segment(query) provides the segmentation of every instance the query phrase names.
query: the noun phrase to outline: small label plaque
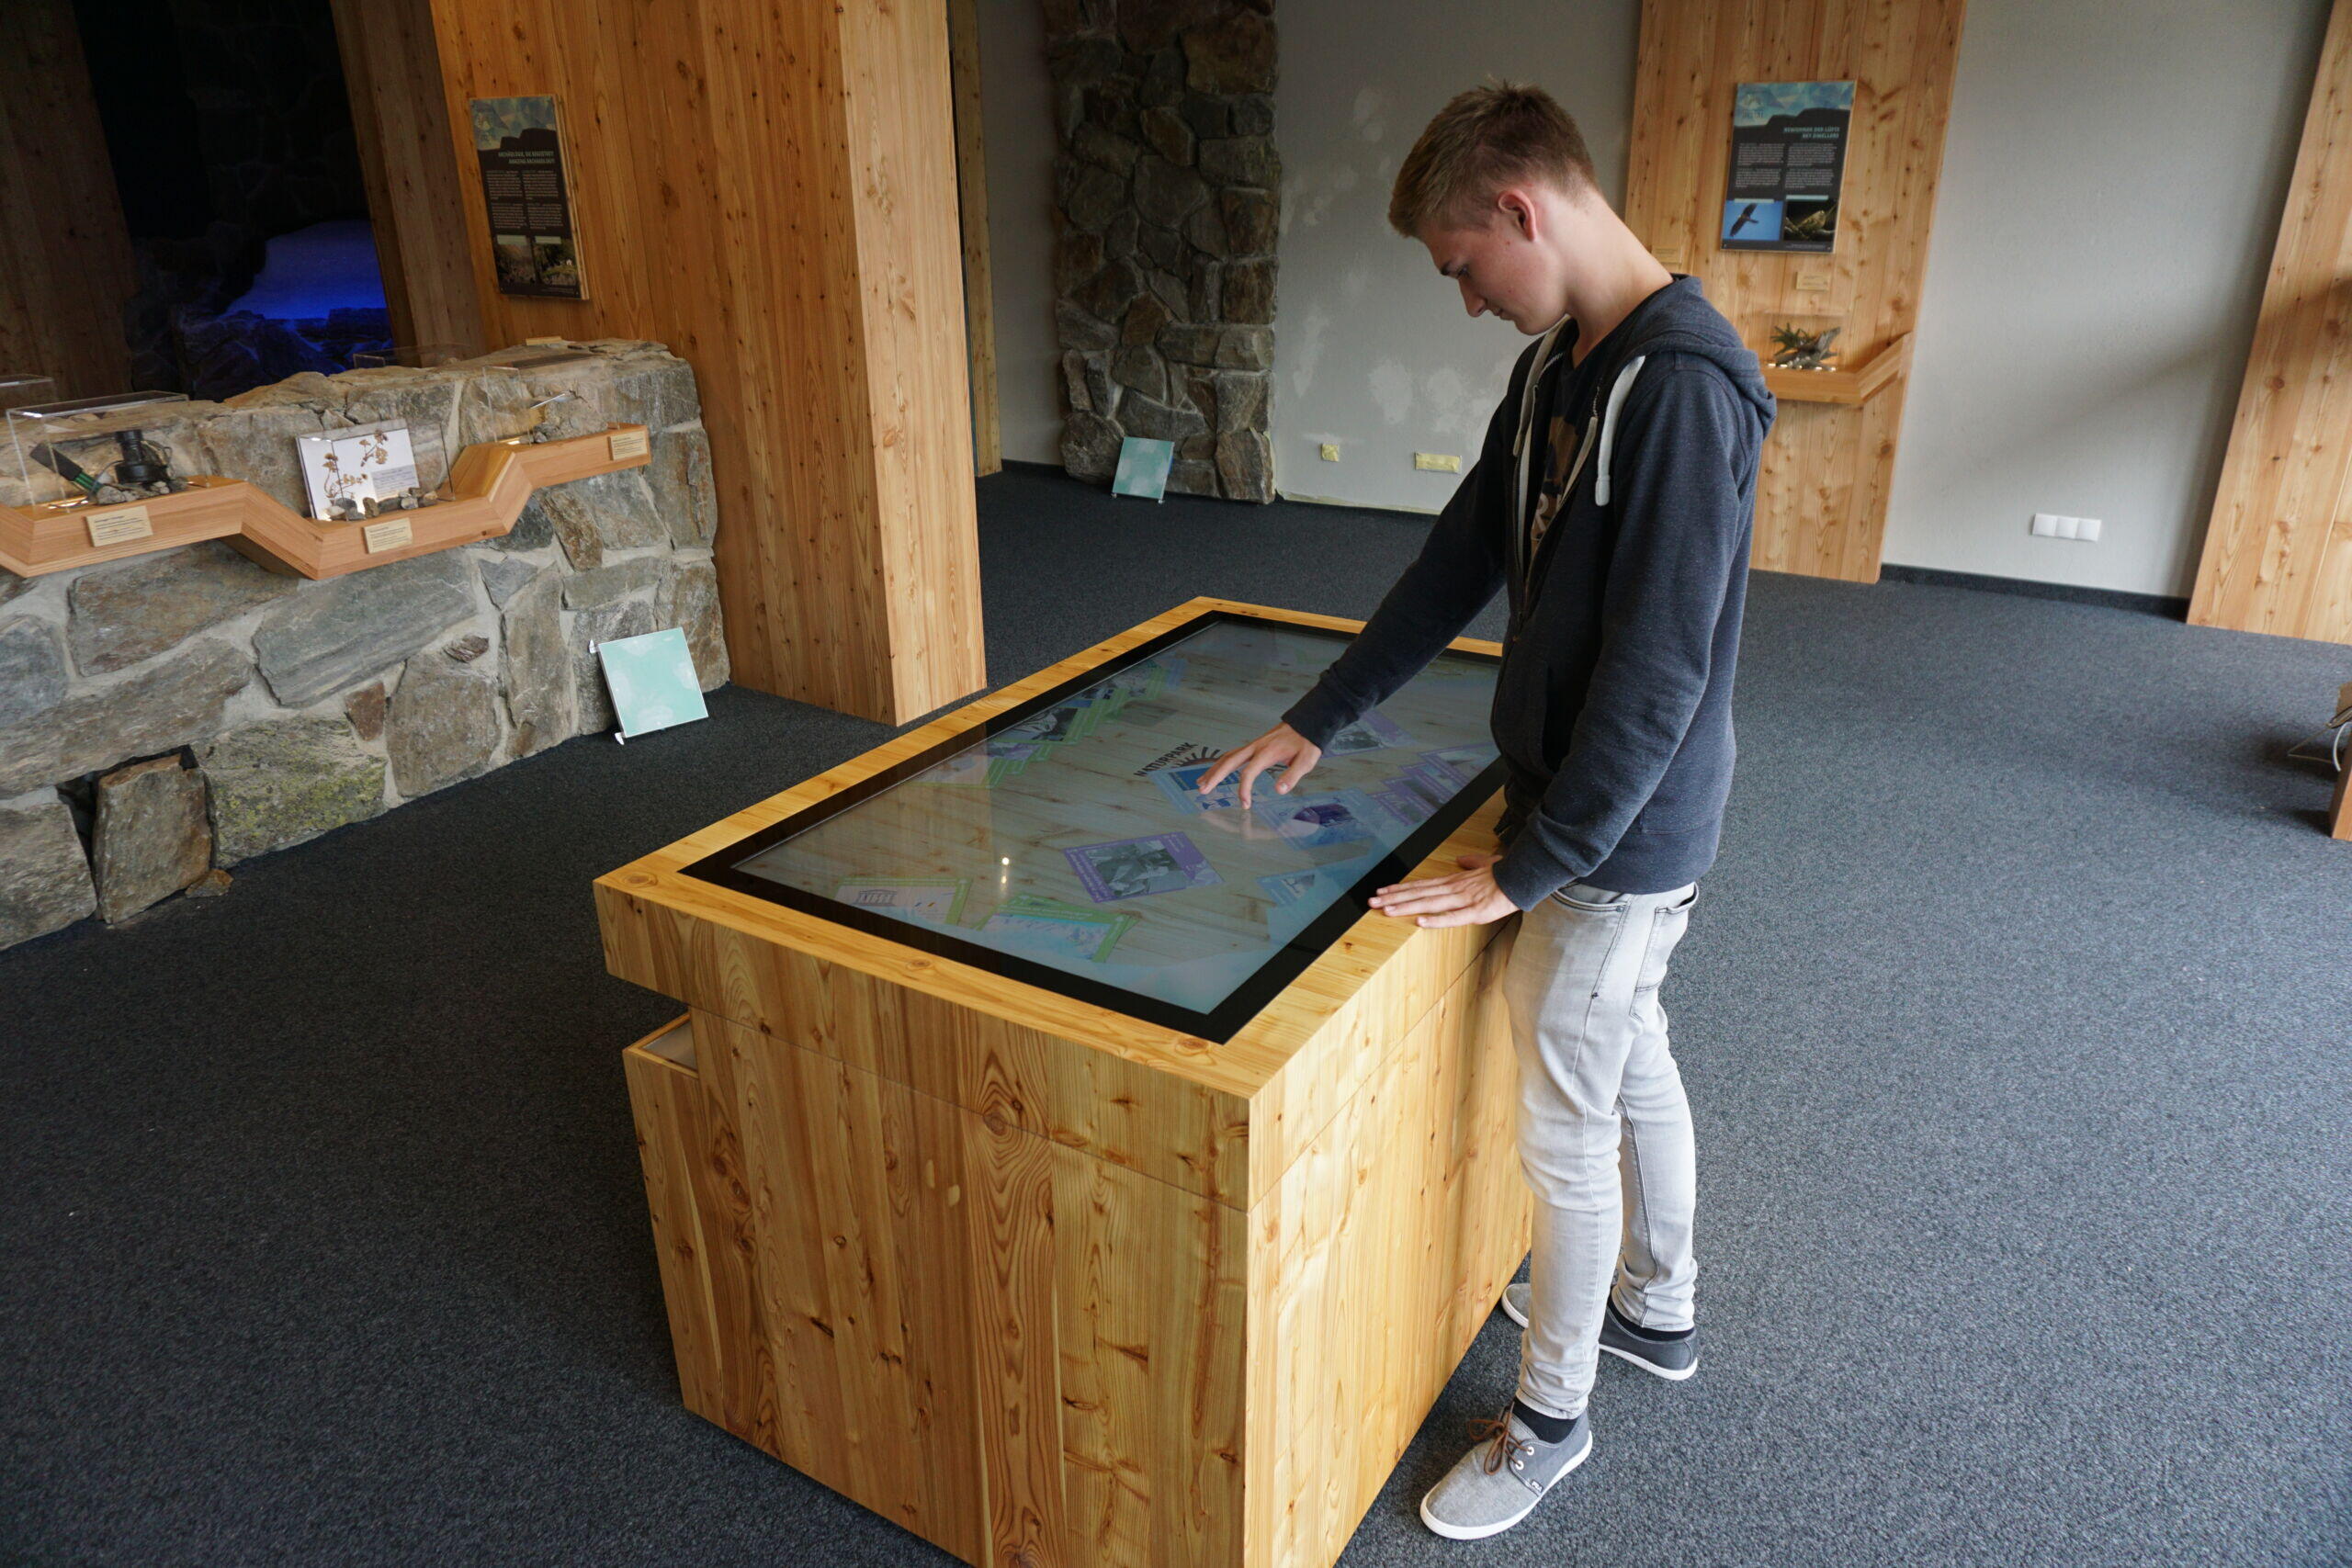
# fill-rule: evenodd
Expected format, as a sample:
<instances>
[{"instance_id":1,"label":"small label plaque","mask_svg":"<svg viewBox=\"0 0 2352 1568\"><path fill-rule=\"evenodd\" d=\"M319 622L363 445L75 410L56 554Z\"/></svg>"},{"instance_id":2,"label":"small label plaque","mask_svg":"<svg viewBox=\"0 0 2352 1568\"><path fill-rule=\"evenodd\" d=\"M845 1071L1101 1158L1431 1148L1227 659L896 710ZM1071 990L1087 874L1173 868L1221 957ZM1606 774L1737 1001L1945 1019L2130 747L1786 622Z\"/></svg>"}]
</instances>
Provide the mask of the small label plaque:
<instances>
[{"instance_id":1,"label":"small label plaque","mask_svg":"<svg viewBox=\"0 0 2352 1568\"><path fill-rule=\"evenodd\" d=\"M100 547L152 537L153 532L147 507L143 505L130 505L92 513L86 521L92 547Z\"/></svg>"},{"instance_id":2,"label":"small label plaque","mask_svg":"<svg viewBox=\"0 0 2352 1568\"><path fill-rule=\"evenodd\" d=\"M1809 270L1797 272L1793 285L1795 291L1812 293L1828 293L1832 287L1831 274L1826 270Z\"/></svg>"},{"instance_id":3,"label":"small label plaque","mask_svg":"<svg viewBox=\"0 0 2352 1568\"><path fill-rule=\"evenodd\" d=\"M413 543L413 526L408 519L396 519L366 525L362 530L363 543L368 553L374 554L404 547Z\"/></svg>"},{"instance_id":4,"label":"small label plaque","mask_svg":"<svg viewBox=\"0 0 2352 1568\"><path fill-rule=\"evenodd\" d=\"M1663 245L1653 248L1654 257L1662 265L1671 268L1682 266L1686 260L1686 253L1680 245Z\"/></svg>"},{"instance_id":5,"label":"small label plaque","mask_svg":"<svg viewBox=\"0 0 2352 1568\"><path fill-rule=\"evenodd\" d=\"M650 448L650 434L645 429L613 432L609 438L610 456L613 460L621 460L648 455Z\"/></svg>"}]
</instances>

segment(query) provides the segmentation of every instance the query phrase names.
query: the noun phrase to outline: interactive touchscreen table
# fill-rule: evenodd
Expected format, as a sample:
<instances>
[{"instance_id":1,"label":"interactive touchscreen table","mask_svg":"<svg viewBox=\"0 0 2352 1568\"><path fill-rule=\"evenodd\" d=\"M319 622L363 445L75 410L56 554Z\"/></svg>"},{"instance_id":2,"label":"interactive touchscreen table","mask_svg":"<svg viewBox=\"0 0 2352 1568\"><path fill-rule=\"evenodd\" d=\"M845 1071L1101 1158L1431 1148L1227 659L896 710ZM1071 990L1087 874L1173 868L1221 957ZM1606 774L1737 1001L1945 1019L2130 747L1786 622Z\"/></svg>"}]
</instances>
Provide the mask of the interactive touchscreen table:
<instances>
[{"instance_id":1,"label":"interactive touchscreen table","mask_svg":"<svg viewBox=\"0 0 2352 1568\"><path fill-rule=\"evenodd\" d=\"M1292 793L1197 789L1216 756L1268 728L1345 647L1354 623L1197 600L598 881L607 966L692 1009L625 1055L684 1395L690 1408L970 1562L1015 1564L1329 1563L1343 1546L1525 1251L1526 1201L1510 1137L1514 1076L1495 978L1501 926L1424 930L1367 911L1370 891L1491 844L1498 766L1487 733L1498 650L1465 639L1345 732Z\"/></svg>"}]
</instances>

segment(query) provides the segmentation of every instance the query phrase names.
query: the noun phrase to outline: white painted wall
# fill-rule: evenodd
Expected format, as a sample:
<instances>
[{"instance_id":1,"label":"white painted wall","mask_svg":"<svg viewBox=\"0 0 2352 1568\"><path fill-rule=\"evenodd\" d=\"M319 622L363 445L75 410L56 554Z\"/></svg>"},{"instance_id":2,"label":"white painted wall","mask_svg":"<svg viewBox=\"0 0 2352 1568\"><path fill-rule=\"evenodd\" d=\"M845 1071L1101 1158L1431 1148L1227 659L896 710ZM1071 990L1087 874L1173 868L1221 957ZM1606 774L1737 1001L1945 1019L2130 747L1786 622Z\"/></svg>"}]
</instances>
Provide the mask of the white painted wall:
<instances>
[{"instance_id":1,"label":"white painted wall","mask_svg":"<svg viewBox=\"0 0 2352 1568\"><path fill-rule=\"evenodd\" d=\"M1453 95L1492 74L1544 85L1579 121L1611 202L1622 197L1635 57L1638 0L1502 0L1490 4L1434 6L1423 0L1277 0L1283 71L1276 100L1275 136L1284 160L1283 227L1280 243L1272 434L1277 488L1286 494L1430 511L1442 507L1459 479L1412 468L1415 450L1460 455L1466 470L1516 355L1529 341L1505 322L1464 317L1457 288L1435 273L1423 247L1391 231L1385 217L1396 168L1430 118ZM1338 443L1338 464L1317 458L1322 442Z\"/></svg>"},{"instance_id":2,"label":"white painted wall","mask_svg":"<svg viewBox=\"0 0 2352 1568\"><path fill-rule=\"evenodd\" d=\"M2329 6L2322 0L1973 0L1966 26L1884 554L1889 562L2177 596L2191 583ZM1544 84L1579 118L1611 199L1622 197L1639 0L1508 0L1443 7L1406 0L1279 0L1283 60L1275 132L1286 163L1272 427L1277 484L1283 493L1422 511L1442 506L1456 479L1412 469L1415 449L1470 455L1522 339L1507 325L1463 317L1457 295L1383 216L1396 162L1443 99L1490 73ZM1036 0L987 0L980 9L1006 455L1056 462L1058 422L1050 299L1052 129ZM2098 545L2029 536L2035 510L2102 518ZM1316 457L1321 441L1340 443L1338 465Z\"/></svg>"},{"instance_id":3,"label":"white painted wall","mask_svg":"<svg viewBox=\"0 0 2352 1568\"><path fill-rule=\"evenodd\" d=\"M2324 28L2327 0L1972 0L1967 16L1883 555L1887 562L2166 595L2190 592ZM2101 518L2098 544L2030 537L2035 511Z\"/></svg>"},{"instance_id":4,"label":"white painted wall","mask_svg":"<svg viewBox=\"0 0 2352 1568\"><path fill-rule=\"evenodd\" d=\"M977 8L979 22L983 128L989 210L991 287L997 339L1000 417L1003 457L1011 459L1058 464L1061 418L1056 388L1058 351L1053 317L1053 162L1055 141L1050 80L1046 65L1044 10L1038 0L981 0Z\"/></svg>"}]
</instances>

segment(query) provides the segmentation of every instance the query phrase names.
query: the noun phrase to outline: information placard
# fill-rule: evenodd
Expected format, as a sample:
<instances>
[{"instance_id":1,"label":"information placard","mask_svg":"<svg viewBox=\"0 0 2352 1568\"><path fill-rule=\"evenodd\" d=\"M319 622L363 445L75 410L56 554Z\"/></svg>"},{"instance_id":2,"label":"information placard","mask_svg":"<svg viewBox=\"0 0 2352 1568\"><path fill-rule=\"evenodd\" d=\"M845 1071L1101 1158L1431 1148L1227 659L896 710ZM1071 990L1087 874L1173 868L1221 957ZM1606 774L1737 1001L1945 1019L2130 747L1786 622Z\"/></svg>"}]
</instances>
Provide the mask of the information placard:
<instances>
[{"instance_id":1,"label":"information placard","mask_svg":"<svg viewBox=\"0 0 2352 1568\"><path fill-rule=\"evenodd\" d=\"M578 299L586 298L576 241L556 98L550 96L470 99L471 118L500 291L507 295Z\"/></svg>"},{"instance_id":2,"label":"information placard","mask_svg":"<svg viewBox=\"0 0 2352 1568\"><path fill-rule=\"evenodd\" d=\"M1725 199L1719 231L1720 245L1726 250L1831 252L1835 246L1845 151L1856 84L1848 82L1741 84L1736 86Z\"/></svg>"}]
</instances>

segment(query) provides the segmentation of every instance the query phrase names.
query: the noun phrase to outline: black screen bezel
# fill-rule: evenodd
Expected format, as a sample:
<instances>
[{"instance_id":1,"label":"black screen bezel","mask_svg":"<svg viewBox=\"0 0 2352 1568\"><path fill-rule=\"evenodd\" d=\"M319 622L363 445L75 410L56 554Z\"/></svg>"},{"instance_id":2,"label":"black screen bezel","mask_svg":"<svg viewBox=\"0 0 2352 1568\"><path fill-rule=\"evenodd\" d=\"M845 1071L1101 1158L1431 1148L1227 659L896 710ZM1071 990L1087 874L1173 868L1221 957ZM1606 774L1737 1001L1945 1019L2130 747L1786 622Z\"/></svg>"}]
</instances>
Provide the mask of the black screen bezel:
<instances>
[{"instance_id":1,"label":"black screen bezel","mask_svg":"<svg viewBox=\"0 0 2352 1568\"><path fill-rule=\"evenodd\" d=\"M684 868L683 874L940 957L1217 1043L1227 1043L1369 910L1368 897L1381 886L1402 879L1501 786L1505 766L1498 757L1372 867L1213 1009L1201 1012L960 938L945 931L899 919L738 870L741 863L838 814L1216 624L1240 624L1331 639L1344 648L1351 633L1228 610L1207 611L1117 657L908 758ZM1453 656L1499 666L1497 655L1450 648Z\"/></svg>"}]
</instances>

